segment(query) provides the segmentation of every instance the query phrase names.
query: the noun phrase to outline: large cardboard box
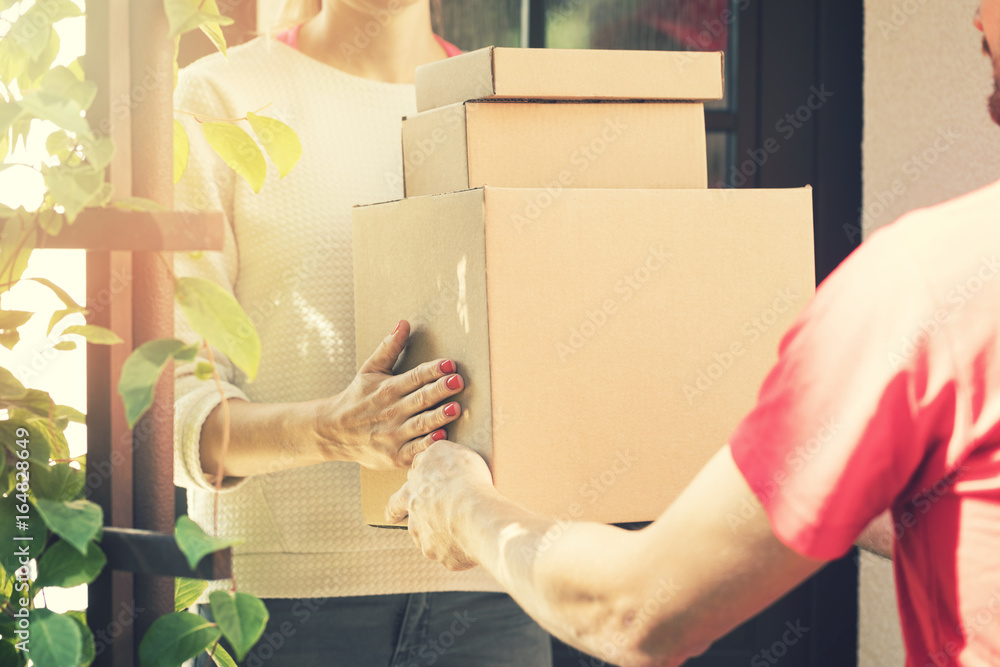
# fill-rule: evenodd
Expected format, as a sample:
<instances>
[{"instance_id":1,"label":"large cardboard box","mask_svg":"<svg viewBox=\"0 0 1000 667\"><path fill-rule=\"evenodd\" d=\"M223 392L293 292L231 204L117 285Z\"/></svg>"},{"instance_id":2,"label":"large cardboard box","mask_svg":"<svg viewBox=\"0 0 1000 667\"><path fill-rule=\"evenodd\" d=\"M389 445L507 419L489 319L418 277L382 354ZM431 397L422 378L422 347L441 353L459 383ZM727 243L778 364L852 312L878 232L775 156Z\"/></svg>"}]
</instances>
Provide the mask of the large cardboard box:
<instances>
[{"instance_id":1,"label":"large cardboard box","mask_svg":"<svg viewBox=\"0 0 1000 667\"><path fill-rule=\"evenodd\" d=\"M512 188L552 187L571 188L707 188L707 158L704 110L702 103L524 102L467 102L432 110L404 119L402 130L405 196L441 194L485 185Z\"/></svg>"},{"instance_id":2,"label":"large cardboard box","mask_svg":"<svg viewBox=\"0 0 1000 667\"><path fill-rule=\"evenodd\" d=\"M702 101L723 98L723 53L609 50L539 49L489 47L418 67L415 76L418 112L475 99L592 99Z\"/></svg>"},{"instance_id":3,"label":"large cardboard box","mask_svg":"<svg viewBox=\"0 0 1000 667\"><path fill-rule=\"evenodd\" d=\"M459 397L465 412L449 429L450 439L474 447L489 461L499 491L529 508L558 517L616 523L652 520L660 514L728 437L740 418L751 408L765 374L776 359L779 338L811 296L814 284L811 190L594 190L485 188L354 208L354 260L357 356L360 364L401 317L411 320L414 334L399 371L439 357L456 359L468 386ZM405 480L406 472L376 473L361 471L365 521L383 525L386 500Z\"/></svg>"}]
</instances>

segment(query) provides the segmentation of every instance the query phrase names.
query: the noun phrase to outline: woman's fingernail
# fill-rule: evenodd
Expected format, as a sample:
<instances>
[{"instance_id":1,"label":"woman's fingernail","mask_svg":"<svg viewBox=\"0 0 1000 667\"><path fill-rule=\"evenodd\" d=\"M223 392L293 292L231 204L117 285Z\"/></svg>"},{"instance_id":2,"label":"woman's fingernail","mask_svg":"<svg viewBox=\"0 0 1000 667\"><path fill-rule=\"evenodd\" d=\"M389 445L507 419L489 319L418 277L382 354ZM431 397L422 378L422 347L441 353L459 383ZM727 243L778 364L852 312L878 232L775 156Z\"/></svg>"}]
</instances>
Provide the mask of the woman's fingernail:
<instances>
[{"instance_id":1,"label":"woman's fingernail","mask_svg":"<svg viewBox=\"0 0 1000 667\"><path fill-rule=\"evenodd\" d=\"M442 373L447 374L455 373L456 369L455 363L451 360L446 360L440 363L439 368Z\"/></svg>"},{"instance_id":2,"label":"woman's fingernail","mask_svg":"<svg viewBox=\"0 0 1000 667\"><path fill-rule=\"evenodd\" d=\"M461 386L461 381L459 375L453 375L447 379L445 385L450 389L454 390L458 390Z\"/></svg>"},{"instance_id":3,"label":"woman's fingernail","mask_svg":"<svg viewBox=\"0 0 1000 667\"><path fill-rule=\"evenodd\" d=\"M454 403L450 403L444 407L443 412L446 416L451 417L456 416L458 409L458 404L453 402Z\"/></svg>"},{"instance_id":4,"label":"woman's fingernail","mask_svg":"<svg viewBox=\"0 0 1000 667\"><path fill-rule=\"evenodd\" d=\"M394 335L399 332L402 326L403 322L402 320L398 322L395 328L392 333L392 335Z\"/></svg>"},{"instance_id":5,"label":"woman's fingernail","mask_svg":"<svg viewBox=\"0 0 1000 667\"><path fill-rule=\"evenodd\" d=\"M445 439L447 436L446 430L440 429L432 434L432 441L439 441Z\"/></svg>"}]
</instances>

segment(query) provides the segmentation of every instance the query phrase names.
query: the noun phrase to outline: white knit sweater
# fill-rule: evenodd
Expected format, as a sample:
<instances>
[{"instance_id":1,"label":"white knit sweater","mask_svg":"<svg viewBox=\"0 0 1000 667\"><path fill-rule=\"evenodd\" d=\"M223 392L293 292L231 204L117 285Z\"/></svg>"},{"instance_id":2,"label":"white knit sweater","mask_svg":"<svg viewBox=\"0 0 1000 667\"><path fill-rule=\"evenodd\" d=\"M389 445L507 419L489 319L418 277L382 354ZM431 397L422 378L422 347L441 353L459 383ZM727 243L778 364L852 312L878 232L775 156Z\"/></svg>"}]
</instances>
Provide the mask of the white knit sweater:
<instances>
[{"instance_id":1,"label":"white knit sweater","mask_svg":"<svg viewBox=\"0 0 1000 667\"><path fill-rule=\"evenodd\" d=\"M258 377L252 383L216 352L227 395L262 402L304 401L332 395L344 389L355 375L352 263L351 206L402 197L401 117L415 112L414 86L362 79L324 65L279 42L260 38L229 50L228 61L218 54L202 59L181 72L175 100L177 109L222 119L237 118L270 104L262 113L289 123L301 139L304 154L295 169L281 181L271 162L264 187L257 195L212 152L194 118L178 114L191 140L190 162L175 194L179 209L222 210L228 221L225 251L196 258L179 252L175 260L176 274L208 277L234 293L259 330L263 352ZM266 598L332 597L444 590L500 590L482 569L455 574L422 557L406 531L370 528L362 520L357 463L329 463L250 478L221 494L218 517L218 534L245 540L235 551L235 573L239 589ZM221 400L213 383L194 379L192 363L176 369L175 481L188 489L189 515L209 532L212 528L213 490L199 470L199 437L204 420ZM178 312L175 335L186 340L193 334Z\"/></svg>"}]
</instances>

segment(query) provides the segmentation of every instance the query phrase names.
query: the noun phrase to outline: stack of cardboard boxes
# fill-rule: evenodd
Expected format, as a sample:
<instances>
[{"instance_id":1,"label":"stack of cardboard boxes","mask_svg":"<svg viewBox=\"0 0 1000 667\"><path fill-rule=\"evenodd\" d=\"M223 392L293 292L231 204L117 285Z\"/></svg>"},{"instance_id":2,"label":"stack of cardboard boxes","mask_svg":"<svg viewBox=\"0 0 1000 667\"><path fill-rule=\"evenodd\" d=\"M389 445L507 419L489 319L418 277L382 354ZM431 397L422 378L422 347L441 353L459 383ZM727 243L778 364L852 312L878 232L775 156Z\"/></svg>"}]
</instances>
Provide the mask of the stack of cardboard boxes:
<instances>
[{"instance_id":1,"label":"stack of cardboard boxes","mask_svg":"<svg viewBox=\"0 0 1000 667\"><path fill-rule=\"evenodd\" d=\"M760 384L776 358L779 339L809 298L814 284L811 190L708 190L703 101L723 97L722 54L508 49L488 48L423 67L417 73L418 114L403 121L404 200L354 209L354 260L357 358L362 363L400 317L414 325L411 343L399 371L439 357L455 359L466 382L461 420L448 427L449 438L478 450L490 464L498 490L531 509L561 518L615 523L654 520L722 445L741 417L752 407ZM407 474L361 471L365 521L383 526L385 503Z\"/></svg>"}]
</instances>

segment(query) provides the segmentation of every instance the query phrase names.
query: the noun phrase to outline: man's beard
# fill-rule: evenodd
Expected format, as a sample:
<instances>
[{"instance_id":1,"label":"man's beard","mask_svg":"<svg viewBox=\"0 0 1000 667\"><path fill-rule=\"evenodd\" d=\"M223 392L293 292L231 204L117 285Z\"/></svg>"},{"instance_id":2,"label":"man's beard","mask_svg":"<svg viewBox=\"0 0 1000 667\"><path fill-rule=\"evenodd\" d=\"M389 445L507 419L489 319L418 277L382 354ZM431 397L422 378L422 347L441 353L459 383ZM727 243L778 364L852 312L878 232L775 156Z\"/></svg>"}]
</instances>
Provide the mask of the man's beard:
<instances>
[{"instance_id":1,"label":"man's beard","mask_svg":"<svg viewBox=\"0 0 1000 667\"><path fill-rule=\"evenodd\" d=\"M992 119L1000 126L1000 59L994 59L987 41L984 37L983 44L983 50L986 55L990 57L993 64L994 74L995 90L989 100L989 109Z\"/></svg>"}]
</instances>

